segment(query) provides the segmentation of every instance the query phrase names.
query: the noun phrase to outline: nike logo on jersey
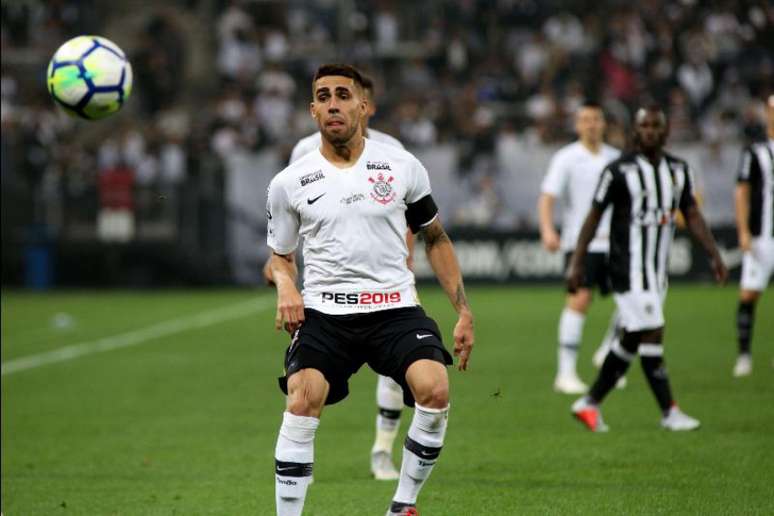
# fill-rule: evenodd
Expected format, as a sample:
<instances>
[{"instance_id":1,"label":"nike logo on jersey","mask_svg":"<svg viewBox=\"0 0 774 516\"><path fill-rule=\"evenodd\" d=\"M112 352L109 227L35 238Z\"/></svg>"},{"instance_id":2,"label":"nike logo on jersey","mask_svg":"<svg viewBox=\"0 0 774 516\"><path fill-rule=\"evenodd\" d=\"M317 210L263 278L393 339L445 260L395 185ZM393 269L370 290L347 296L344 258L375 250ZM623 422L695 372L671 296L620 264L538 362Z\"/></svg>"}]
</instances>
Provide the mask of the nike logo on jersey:
<instances>
[{"instance_id":1,"label":"nike logo on jersey","mask_svg":"<svg viewBox=\"0 0 774 516\"><path fill-rule=\"evenodd\" d=\"M430 334L423 334L425 335L416 334L417 339L420 340L424 339L425 338L431 337L434 335Z\"/></svg>"},{"instance_id":2,"label":"nike logo on jersey","mask_svg":"<svg viewBox=\"0 0 774 516\"><path fill-rule=\"evenodd\" d=\"M326 194L324 193L314 198L308 198L307 201L308 205L312 205L322 197Z\"/></svg>"}]
</instances>

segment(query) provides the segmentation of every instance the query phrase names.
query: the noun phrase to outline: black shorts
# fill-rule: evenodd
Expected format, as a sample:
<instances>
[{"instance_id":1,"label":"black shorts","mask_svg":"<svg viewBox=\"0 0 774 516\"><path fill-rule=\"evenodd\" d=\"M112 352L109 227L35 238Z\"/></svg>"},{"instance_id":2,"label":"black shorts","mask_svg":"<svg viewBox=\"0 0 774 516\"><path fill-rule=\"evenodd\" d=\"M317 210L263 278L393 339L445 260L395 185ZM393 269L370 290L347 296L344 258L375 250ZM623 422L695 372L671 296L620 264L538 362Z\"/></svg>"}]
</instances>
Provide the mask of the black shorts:
<instances>
[{"instance_id":1,"label":"black shorts","mask_svg":"<svg viewBox=\"0 0 774 516\"><path fill-rule=\"evenodd\" d=\"M452 358L443 345L440 332L436 323L426 315L423 309L417 306L378 311L373 313L344 315L328 315L312 309L305 309L305 321L293 336L285 356L285 375L278 380L282 391L287 395L287 377L302 369L311 368L320 370L330 385L326 405L337 403L348 395L348 380L365 362L380 375L390 377L403 387L404 403L409 406L414 406L414 399L405 379L406 370L414 362L421 359L430 359L446 365L453 364Z\"/></svg>"},{"instance_id":2,"label":"black shorts","mask_svg":"<svg viewBox=\"0 0 774 516\"><path fill-rule=\"evenodd\" d=\"M584 277L581 287L592 289L596 287L603 296L608 295L611 291L611 284L608 269L608 258L607 253L594 252L590 252L586 254L584 262ZM570 261L573 253L568 251L565 255L565 267L569 267Z\"/></svg>"}]
</instances>

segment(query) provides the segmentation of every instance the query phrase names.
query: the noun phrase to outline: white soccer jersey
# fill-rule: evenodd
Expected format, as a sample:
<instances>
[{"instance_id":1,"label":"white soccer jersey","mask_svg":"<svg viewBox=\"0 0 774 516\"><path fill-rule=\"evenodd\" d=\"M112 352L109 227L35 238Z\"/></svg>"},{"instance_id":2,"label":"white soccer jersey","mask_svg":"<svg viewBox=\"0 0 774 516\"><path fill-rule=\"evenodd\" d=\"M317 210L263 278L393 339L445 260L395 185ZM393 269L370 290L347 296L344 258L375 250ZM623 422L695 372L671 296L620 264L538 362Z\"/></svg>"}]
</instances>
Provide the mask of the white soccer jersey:
<instances>
[{"instance_id":1,"label":"white soccer jersey","mask_svg":"<svg viewBox=\"0 0 774 516\"><path fill-rule=\"evenodd\" d=\"M405 239L407 224L405 213L408 204L414 203L432 193L426 169L413 155L401 149L366 139L362 155L351 168L341 169L333 165L317 150L307 154L275 176L269 187L267 203L268 230L267 243L276 253L284 255L294 252L298 244L299 236L303 237L304 278L303 295L305 306L329 314L342 314L372 311L418 305L413 277L406 263L408 252ZM432 215L423 225L429 224L436 216Z\"/></svg>"},{"instance_id":2,"label":"white soccer jersey","mask_svg":"<svg viewBox=\"0 0 774 516\"><path fill-rule=\"evenodd\" d=\"M290 156L289 163L293 163L303 156L318 149L321 145L321 135L319 131L315 133L303 138L297 142L292 151ZM368 129L367 134L369 139L403 149L405 148L400 141L386 133L373 129Z\"/></svg>"},{"instance_id":3,"label":"white soccer jersey","mask_svg":"<svg viewBox=\"0 0 774 516\"><path fill-rule=\"evenodd\" d=\"M552 159L541 187L543 193L562 199L563 207L561 238L561 247L563 251L571 251L575 248L581 227L590 209L598 181L606 165L619 157L620 151L604 143L597 154L592 153L581 142L577 141L560 149ZM608 252L609 244L610 209L604 213L594 238L589 245L589 252Z\"/></svg>"}]
</instances>

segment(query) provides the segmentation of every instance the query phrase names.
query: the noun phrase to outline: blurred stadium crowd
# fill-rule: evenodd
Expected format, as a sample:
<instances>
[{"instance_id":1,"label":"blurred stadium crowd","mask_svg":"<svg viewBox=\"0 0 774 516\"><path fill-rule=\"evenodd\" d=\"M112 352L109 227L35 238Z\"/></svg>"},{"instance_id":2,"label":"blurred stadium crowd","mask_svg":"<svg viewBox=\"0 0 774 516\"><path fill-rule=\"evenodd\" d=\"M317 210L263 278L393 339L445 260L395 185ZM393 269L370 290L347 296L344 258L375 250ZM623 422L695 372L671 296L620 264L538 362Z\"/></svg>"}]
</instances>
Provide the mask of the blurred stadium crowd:
<instances>
[{"instance_id":1,"label":"blurred stadium crowd","mask_svg":"<svg viewBox=\"0 0 774 516\"><path fill-rule=\"evenodd\" d=\"M624 147L632 110L644 101L662 102L670 114L673 145L693 145L708 197L730 204L732 178L741 143L763 136L763 96L774 89L774 9L768 1L646 0L642 1L474 0L417 2L406 0L334 0L294 1L183 0L166 2L71 0L2 1L2 180L5 229L41 225L54 233L68 221L69 235L92 235L99 207L127 208L137 213L136 233L150 239L186 233L192 217L199 221L188 237L194 241L211 242L230 218L251 218L229 208L224 188L230 158L237 154L270 152L276 157L273 169L254 171L269 176L279 170L297 139L316 130L308 114L310 78L319 63L337 61L355 63L376 80L378 112L371 125L398 137L411 150L430 157L438 149L451 149L443 187L455 189L445 197L455 224L520 228L532 226L536 189L552 150L572 138L573 112L584 98L600 100L609 116L609 142ZM84 32L111 37L131 56L136 85L126 111L113 119L94 124L75 121L57 113L44 88L44 69L57 45ZM710 221L730 222L728 207L713 217L714 203L708 203ZM522 186L528 194L508 195Z\"/></svg>"}]
</instances>

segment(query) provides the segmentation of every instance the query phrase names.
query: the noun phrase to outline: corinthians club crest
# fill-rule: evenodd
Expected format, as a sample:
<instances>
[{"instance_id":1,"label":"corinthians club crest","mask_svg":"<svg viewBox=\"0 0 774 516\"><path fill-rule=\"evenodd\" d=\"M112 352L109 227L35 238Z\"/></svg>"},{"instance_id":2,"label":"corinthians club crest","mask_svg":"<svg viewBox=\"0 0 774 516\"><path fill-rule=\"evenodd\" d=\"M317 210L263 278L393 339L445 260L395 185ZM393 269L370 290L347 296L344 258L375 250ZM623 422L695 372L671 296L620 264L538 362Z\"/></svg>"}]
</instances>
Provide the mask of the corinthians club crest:
<instances>
[{"instance_id":1,"label":"corinthians club crest","mask_svg":"<svg viewBox=\"0 0 774 516\"><path fill-rule=\"evenodd\" d=\"M383 173L379 172L376 177L376 179L369 177L369 182L373 184L373 192L370 194L373 199L381 204L385 205L394 200L396 195L390 183L395 179L391 175L386 179Z\"/></svg>"}]
</instances>

